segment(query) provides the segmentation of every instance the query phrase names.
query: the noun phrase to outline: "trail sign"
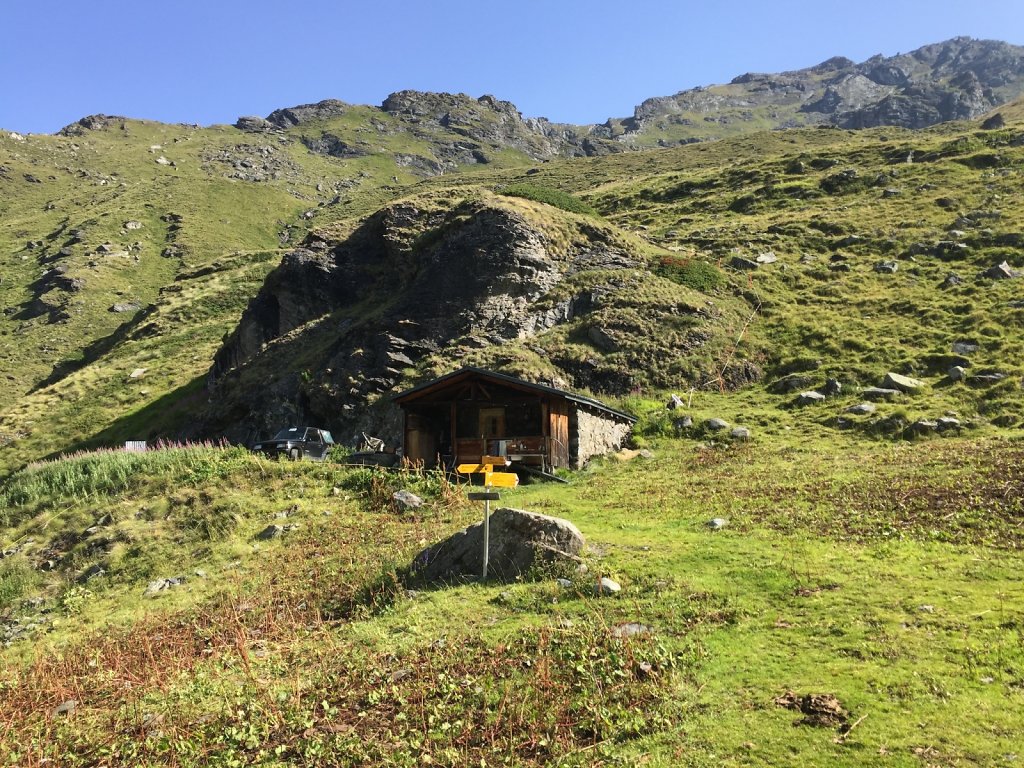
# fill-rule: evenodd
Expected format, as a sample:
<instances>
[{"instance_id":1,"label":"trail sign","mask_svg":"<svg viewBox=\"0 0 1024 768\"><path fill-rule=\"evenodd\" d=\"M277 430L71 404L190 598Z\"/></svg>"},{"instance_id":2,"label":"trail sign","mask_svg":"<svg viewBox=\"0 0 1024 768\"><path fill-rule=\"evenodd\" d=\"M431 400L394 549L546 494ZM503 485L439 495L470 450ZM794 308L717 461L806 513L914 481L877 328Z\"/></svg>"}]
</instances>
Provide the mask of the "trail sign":
<instances>
[{"instance_id":1,"label":"trail sign","mask_svg":"<svg viewBox=\"0 0 1024 768\"><path fill-rule=\"evenodd\" d=\"M500 495L490 489L494 487L516 488L519 481L518 475L510 472L494 472L495 465L503 467L510 465L509 458L503 456L488 456L484 455L478 464L467 463L457 465L457 471L461 474L482 474L484 481L484 492L472 492L468 494L469 500L484 501L482 579L486 582L488 569L489 551L489 533L490 501L500 500Z\"/></svg>"}]
</instances>

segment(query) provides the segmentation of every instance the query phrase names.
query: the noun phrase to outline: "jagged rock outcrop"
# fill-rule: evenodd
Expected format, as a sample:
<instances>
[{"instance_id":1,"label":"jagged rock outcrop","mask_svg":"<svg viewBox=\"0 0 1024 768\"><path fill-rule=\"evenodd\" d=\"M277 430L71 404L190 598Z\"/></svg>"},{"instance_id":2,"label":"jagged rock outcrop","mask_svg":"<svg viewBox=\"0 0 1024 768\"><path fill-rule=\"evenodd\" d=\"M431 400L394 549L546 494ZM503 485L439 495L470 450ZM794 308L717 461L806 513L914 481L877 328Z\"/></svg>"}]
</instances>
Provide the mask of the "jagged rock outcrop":
<instances>
[{"instance_id":1,"label":"jagged rock outcrop","mask_svg":"<svg viewBox=\"0 0 1024 768\"><path fill-rule=\"evenodd\" d=\"M468 364L492 367L559 387L586 388L595 393L623 394L640 385L668 386L691 380L698 387L721 375L728 322L737 322L740 304L722 296L713 305L691 289L653 275L633 242L605 222L488 193L462 200L439 194L410 199L385 207L340 240L325 233L311 236L273 271L217 354L209 375L210 407L193 431L194 436L216 434L242 441L288 424L311 423L328 428L343 443L364 430L396 445L402 430L389 397L425 375ZM730 388L757 379L761 372L747 361L732 360L721 383ZM598 327L614 343L596 342L587 329Z\"/></svg>"},{"instance_id":2,"label":"jagged rock outcrop","mask_svg":"<svg viewBox=\"0 0 1024 768\"><path fill-rule=\"evenodd\" d=\"M123 116L108 115L102 114L95 114L84 117L77 121L62 128L57 135L68 137L81 136L89 131L102 130L114 125L119 126L129 119Z\"/></svg>"}]
</instances>

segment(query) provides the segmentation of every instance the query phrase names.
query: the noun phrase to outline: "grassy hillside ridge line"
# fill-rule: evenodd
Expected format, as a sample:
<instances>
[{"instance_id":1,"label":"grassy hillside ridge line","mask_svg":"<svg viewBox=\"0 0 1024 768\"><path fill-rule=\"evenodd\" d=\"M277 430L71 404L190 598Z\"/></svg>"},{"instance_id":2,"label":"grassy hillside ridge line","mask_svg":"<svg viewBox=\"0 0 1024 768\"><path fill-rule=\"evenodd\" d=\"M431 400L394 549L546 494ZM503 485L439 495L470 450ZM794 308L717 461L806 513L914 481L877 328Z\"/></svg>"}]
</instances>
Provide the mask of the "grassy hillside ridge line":
<instances>
[{"instance_id":1,"label":"grassy hillside ridge line","mask_svg":"<svg viewBox=\"0 0 1024 768\"><path fill-rule=\"evenodd\" d=\"M1012 304L1015 284L974 282L973 275L1005 259L1021 267L1014 243L1015 127L982 133L967 125L951 125L917 133L888 129L854 133L834 130L780 133L648 153L545 164L532 173L480 169L464 180L448 175L422 182L423 190L448 189L452 195L472 194L472 182L497 186L521 181L584 196L611 222L663 257L666 253L728 267L734 248L746 256L776 248L782 267L766 267L753 274L736 273L733 290L743 293L753 280L773 330L760 337L776 350L778 371L818 359L852 367L848 382L873 385L890 368L942 377L953 340L975 338L982 329L990 338L980 346L976 363L1010 375L1015 343L992 323L1017 323ZM107 402L108 413L119 415L128 403L118 392L117 378L148 366L146 359L124 359L99 379L96 375L131 347L115 344L100 367L88 366L58 388L71 400L78 426L69 432L63 404L44 389L8 411L3 432L20 443L18 450L3 450L12 467L53 451L52 430L72 438L63 445L90 437L116 441L150 434L174 434L164 410L150 407L172 393L174 398L197 393L219 338L233 326L231 316L203 311L205 335L174 351L162 341L170 333L184 341L197 327L191 312L171 311L153 335L133 345L167 357L161 367L175 372L167 384L138 383L138 419L101 432L91 402ZM920 326L922 336L888 351L875 347L873 352L821 344L828 335L799 319L798 307L815 307L814 326L826 321L832 339L842 339L854 327L862 339L906 337L890 323L918 323L908 301L890 301L884 293L863 292L864 279L856 273L825 275L833 255L856 257L856 269L871 269L870 253L899 262L904 271L889 278L866 278L876 287L918 285L914 306L925 307L941 300L949 308ZM377 197L364 195L318 208L312 222L328 239L350 230ZM984 399L985 390L942 389L942 409L920 414L931 417L961 405L947 396L965 394L981 407L986 421L1004 417L1021 421L1017 396ZM209 290L231 290L238 313L256 288L246 295L226 271L196 278L197 293L182 281L183 292L163 299L183 308ZM962 218L975 225L960 230L965 253L950 251L937 258L911 252L939 248ZM853 186L832 195L821 185L852 167L857 173ZM30 324L17 330L20 344L7 346L15 364L32 334L52 331ZM923 276L938 286L946 276L944 264L968 281L957 289L924 288ZM33 438L39 407L49 409L56 428ZM968 297L979 304L973 315L953 321L950 308ZM73 338L50 341L50 350L65 345L64 360L80 356ZM838 310L851 300L868 308L858 320ZM509 368L528 371L541 361L529 356ZM189 256L189 273L203 273L202 258ZM720 171L739 161L750 162L750 172ZM234 192L264 188L236 180L229 185ZM797 352L792 344L809 344L818 353ZM21 247L15 266L35 252ZM189 228L206 227L197 211ZM9 277L0 289L14 290L18 283ZM136 214L125 211L114 224L122 224ZM816 258L818 266L798 263L804 256ZM930 350L928 360L908 351ZM25 356L16 374L31 368ZM108 393L96 399L98 381ZM755 339L764 326L760 321L752 330ZM1014 392L1012 375L1002 386ZM185 411L175 418L179 424L189 417ZM208 259L220 254L211 244Z\"/></svg>"}]
</instances>

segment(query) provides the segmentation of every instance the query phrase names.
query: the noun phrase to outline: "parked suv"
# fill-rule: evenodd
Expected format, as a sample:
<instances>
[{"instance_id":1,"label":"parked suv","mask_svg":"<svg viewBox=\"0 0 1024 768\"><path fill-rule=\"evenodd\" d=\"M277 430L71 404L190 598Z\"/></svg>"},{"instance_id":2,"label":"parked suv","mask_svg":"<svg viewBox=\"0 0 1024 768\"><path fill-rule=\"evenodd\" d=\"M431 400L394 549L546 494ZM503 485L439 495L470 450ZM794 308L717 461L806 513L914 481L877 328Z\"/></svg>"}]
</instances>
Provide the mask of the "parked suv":
<instances>
[{"instance_id":1,"label":"parked suv","mask_svg":"<svg viewBox=\"0 0 1024 768\"><path fill-rule=\"evenodd\" d=\"M321 460L325 459L330 448L335 442L330 432L323 429L311 427L288 427L280 431L271 439L258 442L252 447L254 452L262 453L271 458L287 457L292 460L307 458L315 460Z\"/></svg>"}]
</instances>

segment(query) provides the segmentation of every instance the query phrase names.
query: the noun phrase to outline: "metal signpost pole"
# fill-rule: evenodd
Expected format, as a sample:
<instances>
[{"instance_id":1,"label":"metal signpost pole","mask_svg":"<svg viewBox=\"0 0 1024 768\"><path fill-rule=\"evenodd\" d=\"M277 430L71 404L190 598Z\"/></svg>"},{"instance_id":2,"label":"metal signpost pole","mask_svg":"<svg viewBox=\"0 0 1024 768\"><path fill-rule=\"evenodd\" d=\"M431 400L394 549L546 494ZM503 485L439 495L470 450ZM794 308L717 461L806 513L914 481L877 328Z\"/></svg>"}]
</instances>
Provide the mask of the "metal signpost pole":
<instances>
[{"instance_id":1,"label":"metal signpost pole","mask_svg":"<svg viewBox=\"0 0 1024 768\"><path fill-rule=\"evenodd\" d=\"M484 504L483 535L483 555L482 580L486 582L488 573L489 547L489 518L490 514L489 509L490 503L490 499L485 499ZM490 487L488 484L485 488L485 493L490 493Z\"/></svg>"}]
</instances>

